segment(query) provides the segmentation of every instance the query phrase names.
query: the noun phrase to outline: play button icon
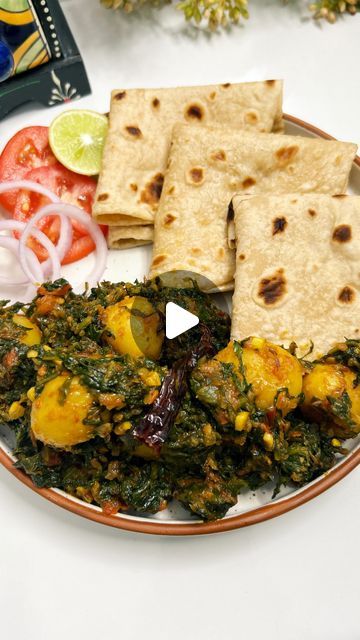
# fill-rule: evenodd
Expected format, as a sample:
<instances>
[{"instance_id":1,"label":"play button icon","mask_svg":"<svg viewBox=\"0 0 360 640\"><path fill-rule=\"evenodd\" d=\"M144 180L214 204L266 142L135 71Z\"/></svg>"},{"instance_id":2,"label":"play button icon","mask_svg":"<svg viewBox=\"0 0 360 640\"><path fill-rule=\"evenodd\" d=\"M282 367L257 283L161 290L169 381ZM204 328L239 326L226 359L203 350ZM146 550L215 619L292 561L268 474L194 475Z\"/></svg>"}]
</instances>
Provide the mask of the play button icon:
<instances>
[{"instance_id":1,"label":"play button icon","mask_svg":"<svg viewBox=\"0 0 360 640\"><path fill-rule=\"evenodd\" d=\"M195 315L171 301L166 304L166 337L169 339L173 339L189 330L199 324L199 318Z\"/></svg>"},{"instance_id":2,"label":"play button icon","mask_svg":"<svg viewBox=\"0 0 360 640\"><path fill-rule=\"evenodd\" d=\"M202 337L201 324L206 322L209 306L215 305L219 310L228 314L229 310L229 300L224 293L219 291L212 282L199 273L182 270L175 270L160 275L142 285L136 284L138 300L131 305L130 326L132 338L141 352L145 353L148 343L153 340L153 332L151 327L157 326L159 330L159 338L163 344L162 356L171 362L187 354L192 347ZM152 312L148 317L148 306L144 307L144 298L148 299L155 313L156 321ZM138 321L145 316L150 318L147 322ZM129 296L134 295L129 286ZM164 332L167 339L163 342Z\"/></svg>"}]
</instances>

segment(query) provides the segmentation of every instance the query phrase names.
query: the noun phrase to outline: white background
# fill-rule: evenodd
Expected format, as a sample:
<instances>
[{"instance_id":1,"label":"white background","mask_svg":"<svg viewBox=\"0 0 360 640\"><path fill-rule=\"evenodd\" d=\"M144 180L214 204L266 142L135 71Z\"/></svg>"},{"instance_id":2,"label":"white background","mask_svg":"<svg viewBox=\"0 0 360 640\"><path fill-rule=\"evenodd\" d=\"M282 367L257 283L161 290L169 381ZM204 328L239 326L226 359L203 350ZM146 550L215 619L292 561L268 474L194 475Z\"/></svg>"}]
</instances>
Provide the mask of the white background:
<instances>
[{"instance_id":1,"label":"white background","mask_svg":"<svg viewBox=\"0 0 360 640\"><path fill-rule=\"evenodd\" d=\"M27 489L0 467L0 581L1 637L7 640L27 638L45 640L84 638L91 640L112 638L162 640L219 640L258 639L295 640L359 640L359 577L360 473L359 469L317 499L275 520L234 532L206 537L173 539L146 537L100 526L57 508ZM285 110L316 125L339 138L360 143L360 90L359 67L360 45L360 17L344 19L334 26L324 24L321 28L302 18L308 13L295 2L284 8L274 0L250 0L251 20L243 27L213 37L186 27L170 7L145 18L116 16L99 7L97 0L63 0L63 6L86 63L94 94L77 105L108 111L109 90L116 87L151 86L285 78ZM57 111L25 109L0 123L0 145L20 126L48 122Z\"/></svg>"}]
</instances>

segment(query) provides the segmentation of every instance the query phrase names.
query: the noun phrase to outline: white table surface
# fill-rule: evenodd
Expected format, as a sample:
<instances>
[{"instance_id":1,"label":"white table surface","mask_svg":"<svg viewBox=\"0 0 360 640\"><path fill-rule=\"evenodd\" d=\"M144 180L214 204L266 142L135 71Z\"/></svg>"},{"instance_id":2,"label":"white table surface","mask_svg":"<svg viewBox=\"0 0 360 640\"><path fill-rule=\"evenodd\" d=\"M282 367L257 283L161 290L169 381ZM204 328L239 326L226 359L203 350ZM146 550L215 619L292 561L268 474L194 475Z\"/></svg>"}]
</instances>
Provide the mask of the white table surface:
<instances>
[{"instance_id":1,"label":"white table surface","mask_svg":"<svg viewBox=\"0 0 360 640\"><path fill-rule=\"evenodd\" d=\"M359 468L319 498L275 520L230 533L204 537L172 539L131 534L101 526L55 507L24 487L4 469L0 467L0 583L1 637L5 640L19 639L54 640L80 638L95 640L112 638L162 640L220 640L258 639L295 640L359 640L359 584L360 472ZM307 15L305 6L299 11L295 2L285 9L274 0L251 0L251 19L245 27L211 36L184 27L181 17L168 8L145 19L106 12L95 0L63 0L63 6L86 63L94 94L76 105L107 110L111 87L152 86L285 78L285 110L320 127L339 138L360 143L360 82L359 78L360 16L347 19L334 26L324 24L321 28L300 17ZM48 122L57 111L25 109L0 122L0 144L21 126Z\"/></svg>"}]
</instances>

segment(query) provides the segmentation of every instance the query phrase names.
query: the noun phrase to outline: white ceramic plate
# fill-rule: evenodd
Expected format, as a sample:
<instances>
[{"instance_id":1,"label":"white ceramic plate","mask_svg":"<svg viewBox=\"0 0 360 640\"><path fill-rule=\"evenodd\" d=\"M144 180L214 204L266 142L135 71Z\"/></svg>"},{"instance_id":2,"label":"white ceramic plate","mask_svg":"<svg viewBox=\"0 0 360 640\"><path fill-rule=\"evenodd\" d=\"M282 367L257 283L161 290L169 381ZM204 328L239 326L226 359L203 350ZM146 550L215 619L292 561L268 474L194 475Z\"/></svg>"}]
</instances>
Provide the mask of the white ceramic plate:
<instances>
[{"instance_id":1,"label":"white ceramic plate","mask_svg":"<svg viewBox=\"0 0 360 640\"><path fill-rule=\"evenodd\" d=\"M332 469L304 487L296 490L290 487L284 487L276 499L272 500L273 485L266 486L254 492L248 491L242 494L238 502L223 519L210 523L203 523L190 515L177 503L172 503L169 508L154 516L139 516L121 513L111 516L104 515L100 508L83 502L57 489L37 489L28 477L14 467L11 452L11 435L7 427L0 427L0 461L23 482L46 498L67 509L86 517L108 525L139 532L172 535L190 535L223 531L253 524L281 514L311 499L338 481L360 463L360 436L347 443L349 452L347 456L340 459ZM104 279L115 282L140 280L147 275L151 257L151 245L122 251L110 251ZM286 133L311 137L331 137L313 126L286 115ZM90 256L75 264L64 268L63 275L71 282L81 282L82 275L89 272L89 267L93 258ZM360 195L360 161L358 157L352 166L348 192ZM0 273L17 272L17 266L7 252L0 250ZM18 300L22 293L19 287L5 288L0 286L0 299Z\"/></svg>"}]
</instances>

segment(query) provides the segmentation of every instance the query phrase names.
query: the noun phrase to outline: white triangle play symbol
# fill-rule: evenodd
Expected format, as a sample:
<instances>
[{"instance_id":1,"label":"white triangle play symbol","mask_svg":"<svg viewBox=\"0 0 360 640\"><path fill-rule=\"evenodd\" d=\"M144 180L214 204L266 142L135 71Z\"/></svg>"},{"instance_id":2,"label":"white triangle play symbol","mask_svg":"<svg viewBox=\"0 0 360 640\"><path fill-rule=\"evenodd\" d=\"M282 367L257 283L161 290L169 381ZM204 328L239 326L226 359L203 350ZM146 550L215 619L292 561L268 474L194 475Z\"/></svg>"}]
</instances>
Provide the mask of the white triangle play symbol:
<instances>
[{"instance_id":1,"label":"white triangle play symbol","mask_svg":"<svg viewBox=\"0 0 360 640\"><path fill-rule=\"evenodd\" d=\"M199 318L195 315L172 302L166 303L166 336L168 339L172 339L191 329L199 323Z\"/></svg>"}]
</instances>

